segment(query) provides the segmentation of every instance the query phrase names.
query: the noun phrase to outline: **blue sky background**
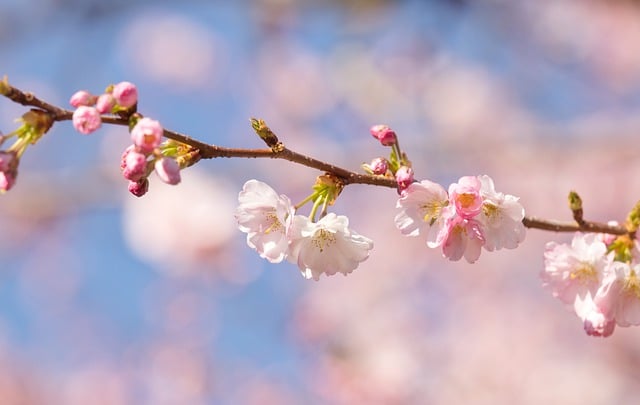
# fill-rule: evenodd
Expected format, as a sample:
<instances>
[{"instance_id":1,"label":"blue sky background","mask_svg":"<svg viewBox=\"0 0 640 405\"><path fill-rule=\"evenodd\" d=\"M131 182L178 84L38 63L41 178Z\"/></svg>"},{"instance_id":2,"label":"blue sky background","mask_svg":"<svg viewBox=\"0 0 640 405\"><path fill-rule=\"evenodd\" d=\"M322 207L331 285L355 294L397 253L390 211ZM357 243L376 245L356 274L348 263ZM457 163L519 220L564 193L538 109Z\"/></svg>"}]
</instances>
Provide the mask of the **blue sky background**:
<instances>
[{"instance_id":1,"label":"blue sky background","mask_svg":"<svg viewBox=\"0 0 640 405\"><path fill-rule=\"evenodd\" d=\"M524 196L537 215L566 216L563 197L571 184L582 185L598 206L599 189L591 189L579 162L536 176L535 157L553 155L546 148L617 139L633 133L640 97L639 62L621 51L596 58L597 52L609 49L593 38L607 32L615 43L627 35L601 29L581 42L569 34L579 27L556 22L576 11L576 20L603 15L589 5L553 9L549 3L536 7L527 2L401 1L296 2L292 1L0 1L0 71L14 85L63 107L78 88L98 93L111 83L126 80L136 83L140 94L139 110L171 128L212 144L252 148L262 147L249 128L248 117L264 117L285 143L297 150L353 169L382 151L368 136L368 126L385 121L398 130L420 176L450 183L470 170L485 170L516 190L500 190ZM126 194L126 182L117 175L120 154L129 140L125 128L104 128L88 137L76 134L68 122L61 122L24 155L16 188L0 198L0 218L6 231L0 238L0 352L4 369L0 381L22 382L24 396L34 403L81 403L102 383L111 388L103 403L298 403L301 397L312 403L367 401L381 394L341 377L345 386L332 386L333 361L368 358L367 352L350 351L347 325L363 319L316 320L315 299L356 305L361 295L335 292L388 285L388 278L365 278L367 269L414 280L374 298L371 302L411 302L411 310L425 314L400 345L441 344L453 359L460 350L431 327L440 320L448 328L472 315L441 307L473 286L469 272L522 265L524 277L497 275L486 287L510 289L522 299L523 314L542 300L541 310L558 312L542 342L567 335L555 349L562 352L583 337L580 324L536 284L544 241L553 236L536 234L521 255L511 251L468 270L466 264L446 264L438 253L380 229L380 254L356 274L310 284L292 264L270 265L244 246L244 235L237 231L196 258L162 264L132 248L124 226L137 199ZM184 183L191 183L190 170L221 180L217 193L233 200L246 179L258 178L300 201L308 192L317 173L282 162L243 160L205 161L184 173ZM351 216L353 226L376 233L374 222L393 217L394 191L352 187L334 209ZM578 346L597 359L583 381L599 380L601 370L626 370L610 358L636 349L625 345L637 332L625 329L614 350L583 339ZM446 403L447 399L408 386L383 392L381 403L396 401ZM624 402L634 392L635 372L624 382L585 398L576 393L569 402L595 403L606 394ZM419 368L410 376L428 386L466 387L464 383L439 370ZM622 216L638 195L631 186L618 197L619 207L604 199L592 214ZM10 132L25 109L4 100L0 101L0 131ZM494 403L508 403L510 392L518 392L534 380L529 374L493 396ZM188 197L182 205L162 209L152 221L165 221L190 208ZM570 352L562 366L573 371L585 352ZM529 148L540 150L511 161L499 157ZM173 232L190 241L189 228L177 225ZM148 243L170 252L149 230ZM391 324L408 311L398 309L388 314ZM523 367L535 375L540 365L523 361ZM313 381L328 367L322 381L330 395ZM625 12L611 8L612 24ZM622 163L634 161L634 156L620 154ZM581 150L575 154L589 160L593 155ZM630 36L628 53L638 46ZM431 275L442 267L453 273ZM155 178L150 193L161 187ZM503 340L519 339L506 333Z\"/></svg>"}]
</instances>

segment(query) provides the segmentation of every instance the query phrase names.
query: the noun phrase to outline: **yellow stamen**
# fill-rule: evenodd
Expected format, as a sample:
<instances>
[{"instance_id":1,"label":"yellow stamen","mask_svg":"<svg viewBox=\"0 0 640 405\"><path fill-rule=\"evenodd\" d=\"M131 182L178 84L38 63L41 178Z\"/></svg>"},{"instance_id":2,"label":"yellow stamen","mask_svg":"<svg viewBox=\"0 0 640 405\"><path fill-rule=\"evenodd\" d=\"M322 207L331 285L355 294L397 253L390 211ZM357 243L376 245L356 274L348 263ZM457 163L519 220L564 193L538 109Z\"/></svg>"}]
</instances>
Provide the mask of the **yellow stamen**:
<instances>
[{"instance_id":1,"label":"yellow stamen","mask_svg":"<svg viewBox=\"0 0 640 405\"><path fill-rule=\"evenodd\" d=\"M430 202L425 204L420 207L423 213L423 220L431 225L436 221L441 214L442 209L444 206L444 204L437 202Z\"/></svg>"},{"instance_id":2,"label":"yellow stamen","mask_svg":"<svg viewBox=\"0 0 640 405\"><path fill-rule=\"evenodd\" d=\"M270 224L264 231L265 235L266 234L273 232L279 231L284 228L282 224L277 217L274 212L271 212L265 215L267 216L266 220L266 223Z\"/></svg>"},{"instance_id":3,"label":"yellow stamen","mask_svg":"<svg viewBox=\"0 0 640 405\"><path fill-rule=\"evenodd\" d=\"M640 277L639 279L634 270L631 270L629 276L625 279L623 289L627 292L634 294L638 298L640 298Z\"/></svg>"},{"instance_id":4,"label":"yellow stamen","mask_svg":"<svg viewBox=\"0 0 640 405\"><path fill-rule=\"evenodd\" d=\"M324 229L319 229L315 234L312 240L312 244L322 252L328 247L336 242L336 238L334 234Z\"/></svg>"},{"instance_id":5,"label":"yellow stamen","mask_svg":"<svg viewBox=\"0 0 640 405\"><path fill-rule=\"evenodd\" d=\"M569 276L572 280L578 279L579 282L586 284L592 281L597 280L597 272L593 265L584 262L579 264L575 270L570 273Z\"/></svg>"}]
</instances>

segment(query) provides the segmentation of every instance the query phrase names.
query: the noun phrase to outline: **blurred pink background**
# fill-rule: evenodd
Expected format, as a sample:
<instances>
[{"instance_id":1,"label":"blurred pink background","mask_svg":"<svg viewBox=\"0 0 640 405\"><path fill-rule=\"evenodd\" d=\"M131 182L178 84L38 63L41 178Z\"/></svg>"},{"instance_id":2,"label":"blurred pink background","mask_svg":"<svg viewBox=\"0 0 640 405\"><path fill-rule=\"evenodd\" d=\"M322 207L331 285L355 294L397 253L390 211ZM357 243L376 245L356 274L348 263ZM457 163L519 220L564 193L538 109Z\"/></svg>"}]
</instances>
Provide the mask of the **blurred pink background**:
<instances>
[{"instance_id":1,"label":"blurred pink background","mask_svg":"<svg viewBox=\"0 0 640 405\"><path fill-rule=\"evenodd\" d=\"M237 195L245 181L256 177L298 202L308 194L318 172L283 161L227 159L202 162L184 172L181 186L169 187L152 178L149 194L139 200L127 194L118 159L129 141L125 128L106 126L88 138L75 133L69 123L59 123L22 159L17 187L0 198L0 404L635 404L640 390L640 330L621 327L607 340L585 336L580 320L540 287L545 242L567 240L572 236L532 230L517 251L484 252L476 265L448 261L418 238L403 238L393 225L397 195L393 190L359 185L347 186L332 211L349 216L352 229L376 241L370 258L352 274L307 282L289 262L272 266L248 248L233 219ZM464 175L487 174L494 178L497 190L519 196L529 216L570 220L565 196L573 189L582 195L587 220L622 220L640 197L640 153L636 149L640 120L640 4L635 1L434 1L296 1L290 0L153 2L149 1L5 0L0 5L0 71L14 85L64 107L75 89L101 92L108 84L128 79L139 85L139 110L171 128L207 142L233 147L263 148L247 121L253 116L263 118L289 148L350 169L387 153L367 132L371 124L386 123L395 129L417 175L448 185ZM0 131L10 132L25 109L0 100Z\"/></svg>"}]
</instances>

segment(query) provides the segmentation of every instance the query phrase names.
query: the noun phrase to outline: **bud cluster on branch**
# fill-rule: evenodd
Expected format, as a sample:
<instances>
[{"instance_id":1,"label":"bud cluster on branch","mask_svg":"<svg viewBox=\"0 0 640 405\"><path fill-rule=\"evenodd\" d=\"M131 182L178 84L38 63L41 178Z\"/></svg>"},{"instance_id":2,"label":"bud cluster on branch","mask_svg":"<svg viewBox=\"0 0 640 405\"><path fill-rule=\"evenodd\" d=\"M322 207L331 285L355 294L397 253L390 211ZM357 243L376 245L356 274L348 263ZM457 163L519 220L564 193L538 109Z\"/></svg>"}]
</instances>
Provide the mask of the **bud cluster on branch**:
<instances>
[{"instance_id":1,"label":"bud cluster on branch","mask_svg":"<svg viewBox=\"0 0 640 405\"><path fill-rule=\"evenodd\" d=\"M288 149L262 119L251 119L252 128L268 149L230 148L207 144L183 134L166 129L156 120L138 113L138 91L135 85L127 81L110 85L98 96L82 89L70 97L71 110L52 105L9 84L5 76L0 83L0 93L10 100L31 108L18 120L20 127L0 136L0 146L11 139L13 143L0 151L0 191L5 192L15 186L21 157L29 146L37 143L56 122L71 120L74 128L81 134L92 134L104 124L127 126L132 143L124 150L120 159L121 172L131 194L140 198L148 192L150 174L155 172L161 181L173 185L181 183L181 171L203 159L223 157L283 159L321 171L309 195L297 204L259 180L247 180L238 196L239 204L235 214L239 229L247 234L247 244L262 257L273 263L288 260L297 265L305 278L319 280L321 275L349 274L368 258L374 241L350 229L349 218L329 211L345 187L351 184L364 184L393 188L398 194L395 223L402 235L423 237L428 247L441 249L443 257L475 263L483 249L489 252L502 249L515 249L524 241L527 228L559 232L576 232L571 246L549 242L544 254L545 268L541 273L543 284L552 294L574 310L590 336L609 336L616 326L640 325L640 247L635 237L640 221L640 204L631 210L624 225L612 222L606 224L584 220L581 198L573 191L568 198L574 221L561 222L525 216L525 210L516 196L496 191L493 179L487 174L464 176L447 188L430 180L417 181L407 152L401 149L398 134L387 125L373 125L369 133L383 146L389 148L389 156L378 156L362 165L363 173L357 173ZM304 205L309 205L308 215L300 213Z\"/></svg>"}]
</instances>

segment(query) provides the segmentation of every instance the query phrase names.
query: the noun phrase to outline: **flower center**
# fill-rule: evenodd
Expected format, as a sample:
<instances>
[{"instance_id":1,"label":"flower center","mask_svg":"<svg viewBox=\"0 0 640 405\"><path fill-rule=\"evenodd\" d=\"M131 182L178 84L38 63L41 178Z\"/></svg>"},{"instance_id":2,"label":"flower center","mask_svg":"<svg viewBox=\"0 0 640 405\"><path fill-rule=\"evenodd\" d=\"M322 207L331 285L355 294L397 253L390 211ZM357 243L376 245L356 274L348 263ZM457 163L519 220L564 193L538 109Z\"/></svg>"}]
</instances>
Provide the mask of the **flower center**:
<instances>
[{"instance_id":1,"label":"flower center","mask_svg":"<svg viewBox=\"0 0 640 405\"><path fill-rule=\"evenodd\" d=\"M491 218L498 216L499 212L499 210L497 206L493 204L485 202L482 206L483 213L486 217Z\"/></svg>"},{"instance_id":2,"label":"flower center","mask_svg":"<svg viewBox=\"0 0 640 405\"><path fill-rule=\"evenodd\" d=\"M323 253L324 249L330 246L336 242L336 238L334 234L324 229L320 229L315 233L313 238L311 242L313 246L317 248Z\"/></svg>"},{"instance_id":3,"label":"flower center","mask_svg":"<svg viewBox=\"0 0 640 405\"><path fill-rule=\"evenodd\" d=\"M464 208L468 208L473 206L476 200L476 195L472 193L463 193L458 195L458 199L460 203L460 206Z\"/></svg>"},{"instance_id":4,"label":"flower center","mask_svg":"<svg viewBox=\"0 0 640 405\"><path fill-rule=\"evenodd\" d=\"M583 262L576 267L574 271L570 272L569 276L572 281L576 279L580 282L584 284L588 283L593 280L597 278L597 272L593 265Z\"/></svg>"},{"instance_id":5,"label":"flower center","mask_svg":"<svg viewBox=\"0 0 640 405\"><path fill-rule=\"evenodd\" d=\"M266 216L266 222L269 226L265 229L264 233L267 234L274 232L280 231L283 229L283 225L279 220L275 212L269 212Z\"/></svg>"},{"instance_id":6,"label":"flower center","mask_svg":"<svg viewBox=\"0 0 640 405\"><path fill-rule=\"evenodd\" d=\"M441 214L442 209L445 204L438 202L429 202L424 204L420 207L423 213L423 218L424 222L428 222L430 226L436 221Z\"/></svg>"},{"instance_id":7,"label":"flower center","mask_svg":"<svg viewBox=\"0 0 640 405\"><path fill-rule=\"evenodd\" d=\"M152 145L155 141L155 136L151 133L145 133L143 136L143 143L146 145Z\"/></svg>"}]
</instances>

